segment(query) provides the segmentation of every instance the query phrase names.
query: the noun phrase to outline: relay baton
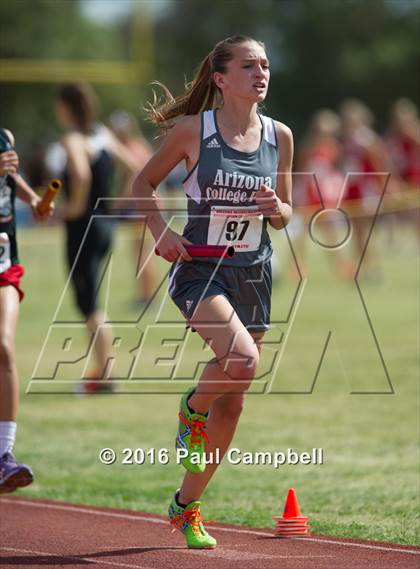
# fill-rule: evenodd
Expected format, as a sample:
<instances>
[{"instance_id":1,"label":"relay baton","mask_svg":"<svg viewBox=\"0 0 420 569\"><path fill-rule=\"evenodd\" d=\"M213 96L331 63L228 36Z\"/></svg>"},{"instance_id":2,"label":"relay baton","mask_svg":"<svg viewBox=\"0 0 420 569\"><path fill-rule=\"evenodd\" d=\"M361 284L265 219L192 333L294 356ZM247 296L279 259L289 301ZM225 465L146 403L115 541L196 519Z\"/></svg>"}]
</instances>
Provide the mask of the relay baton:
<instances>
[{"instance_id":1,"label":"relay baton","mask_svg":"<svg viewBox=\"0 0 420 569\"><path fill-rule=\"evenodd\" d=\"M48 210L50 205L53 201L55 199L56 195L62 186L62 182L58 179L54 179L50 181L50 182L46 191L37 207L38 214L44 215Z\"/></svg>"},{"instance_id":2,"label":"relay baton","mask_svg":"<svg viewBox=\"0 0 420 569\"><path fill-rule=\"evenodd\" d=\"M208 257L229 258L233 257L235 253L235 250L233 246L205 245L183 245L189 255L192 257ZM156 247L155 252L157 255L161 255Z\"/></svg>"}]
</instances>

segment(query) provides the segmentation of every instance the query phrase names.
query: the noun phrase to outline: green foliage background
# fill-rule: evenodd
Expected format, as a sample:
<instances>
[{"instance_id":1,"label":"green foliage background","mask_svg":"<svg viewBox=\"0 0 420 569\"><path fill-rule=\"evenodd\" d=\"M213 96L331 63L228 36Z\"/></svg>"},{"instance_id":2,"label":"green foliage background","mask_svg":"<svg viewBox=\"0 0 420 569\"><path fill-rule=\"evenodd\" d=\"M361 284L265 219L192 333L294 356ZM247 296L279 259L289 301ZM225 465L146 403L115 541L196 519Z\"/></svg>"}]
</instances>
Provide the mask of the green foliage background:
<instances>
[{"instance_id":1,"label":"green foliage background","mask_svg":"<svg viewBox=\"0 0 420 569\"><path fill-rule=\"evenodd\" d=\"M246 0L215 0L210 3L197 0L150 2L134 0L131 12L124 18L109 22L85 18L80 8L81 2L73 0L1 0L0 5L0 58L14 58L127 60L129 56L133 20L152 12L155 58L153 76L132 85L96 85L102 102L102 116L117 107L126 107L141 118L141 109L145 100L151 97L151 90L146 83L153 79L163 81L174 93L181 90L185 79L190 79L201 60L221 38L237 33L245 33L265 42L272 62L272 77L267 106L269 114L290 125L299 139L312 112L320 107L336 107L345 97L354 96L364 99L373 110L380 128L385 126L390 105L397 97L406 96L419 100L419 57L420 5L419 0L323 0L261 0L257 2ZM1 83L1 120L16 132L21 143L54 133L54 123L51 106L55 84L16 84ZM140 46L145 38L138 36L135 40Z\"/></svg>"}]
</instances>

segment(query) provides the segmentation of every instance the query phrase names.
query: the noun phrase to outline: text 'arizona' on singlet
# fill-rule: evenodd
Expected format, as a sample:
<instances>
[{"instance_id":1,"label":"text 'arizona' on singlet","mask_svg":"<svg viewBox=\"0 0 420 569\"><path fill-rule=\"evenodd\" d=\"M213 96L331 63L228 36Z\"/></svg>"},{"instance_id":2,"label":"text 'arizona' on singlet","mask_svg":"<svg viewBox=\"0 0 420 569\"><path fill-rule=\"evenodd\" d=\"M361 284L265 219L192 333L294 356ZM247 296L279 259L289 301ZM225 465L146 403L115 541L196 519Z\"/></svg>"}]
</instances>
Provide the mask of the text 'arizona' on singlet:
<instances>
[{"instance_id":1,"label":"text 'arizona' on singlet","mask_svg":"<svg viewBox=\"0 0 420 569\"><path fill-rule=\"evenodd\" d=\"M11 265L19 263L18 256L16 234L15 209L16 187L15 180L11 175L0 176L0 274L11 267ZM4 152L13 150L13 145L4 129L0 129L0 152Z\"/></svg>"},{"instance_id":2,"label":"text 'arizona' on singlet","mask_svg":"<svg viewBox=\"0 0 420 569\"><path fill-rule=\"evenodd\" d=\"M201 131L200 152L198 162L183 182L188 201L188 221L182 234L193 244L235 246L235 257L222 259L222 265L241 266L254 265L268 261L272 254L272 247L267 228L267 219L263 217L256 204L255 196L262 183L275 190L277 177L278 157L277 141L274 124L271 118L258 115L262 125L260 145L254 152L241 152L227 145L222 138L217 123L216 111L210 110L201 114ZM221 259L213 258L203 258L204 261L218 263Z\"/></svg>"}]
</instances>

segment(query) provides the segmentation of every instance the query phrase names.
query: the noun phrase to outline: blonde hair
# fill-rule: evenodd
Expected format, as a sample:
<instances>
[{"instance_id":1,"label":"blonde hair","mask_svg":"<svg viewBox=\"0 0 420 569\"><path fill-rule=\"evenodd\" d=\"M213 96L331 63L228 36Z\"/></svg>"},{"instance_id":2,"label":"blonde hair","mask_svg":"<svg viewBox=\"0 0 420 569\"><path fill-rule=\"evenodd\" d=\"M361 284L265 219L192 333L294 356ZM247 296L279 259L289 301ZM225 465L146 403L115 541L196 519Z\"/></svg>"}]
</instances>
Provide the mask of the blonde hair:
<instances>
[{"instance_id":1,"label":"blonde hair","mask_svg":"<svg viewBox=\"0 0 420 569\"><path fill-rule=\"evenodd\" d=\"M357 99L347 99L341 104L340 109L340 113L343 119L352 118L356 119L357 121L366 126L370 127L373 125L374 119L373 114L367 105L363 102Z\"/></svg>"},{"instance_id":2,"label":"blonde hair","mask_svg":"<svg viewBox=\"0 0 420 569\"><path fill-rule=\"evenodd\" d=\"M222 103L222 94L213 81L213 72L223 73L227 72L227 63L234 58L233 47L249 42L255 42L265 49L265 44L250 37L243 35L235 35L218 42L210 53L205 57L192 81L186 84L184 93L174 98L163 83L154 82L164 90L165 100L161 103L154 92L154 102L149 104L146 111L151 122L160 127L170 128L178 117L196 114L209 109L217 108Z\"/></svg>"},{"instance_id":3,"label":"blonde hair","mask_svg":"<svg viewBox=\"0 0 420 569\"><path fill-rule=\"evenodd\" d=\"M414 102L407 98L399 98L394 104L391 111L394 117L395 118L400 117L404 117L409 118L413 120L416 120L418 116L418 110Z\"/></svg>"},{"instance_id":4,"label":"blonde hair","mask_svg":"<svg viewBox=\"0 0 420 569\"><path fill-rule=\"evenodd\" d=\"M337 113L329 109L325 108L317 111L312 117L310 127L310 134L313 136L320 135L324 135L337 136L340 126L340 119Z\"/></svg>"}]
</instances>

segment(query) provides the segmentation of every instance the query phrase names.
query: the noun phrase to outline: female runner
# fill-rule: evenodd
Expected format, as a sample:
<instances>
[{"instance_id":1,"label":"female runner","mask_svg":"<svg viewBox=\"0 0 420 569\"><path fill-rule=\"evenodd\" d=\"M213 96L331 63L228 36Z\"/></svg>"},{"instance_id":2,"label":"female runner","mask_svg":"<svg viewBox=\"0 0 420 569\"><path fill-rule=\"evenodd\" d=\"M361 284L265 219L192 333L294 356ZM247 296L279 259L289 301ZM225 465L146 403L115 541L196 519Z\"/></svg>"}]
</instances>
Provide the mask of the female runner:
<instances>
[{"instance_id":1,"label":"female runner","mask_svg":"<svg viewBox=\"0 0 420 569\"><path fill-rule=\"evenodd\" d=\"M16 196L31 207L33 215L37 220L45 218L52 214L52 204L44 214L39 213L37 207L41 200L17 172L18 166L18 157L14 149L14 138L11 132L5 129L0 129L0 494L12 492L21 487L29 485L33 480L33 473L29 466L17 462L13 454L16 436L19 390L15 350L15 339L19 310L19 303L25 295L20 288L20 282L25 270L19 262L16 236L15 203Z\"/></svg>"},{"instance_id":2,"label":"female runner","mask_svg":"<svg viewBox=\"0 0 420 569\"><path fill-rule=\"evenodd\" d=\"M219 42L203 61L196 76L183 95L175 99L170 96L164 105L151 105L151 114L157 126L171 127L161 146L134 182L134 193L143 199L147 222L161 255L172 264L168 292L191 326L209 344L215 355L205 368L197 385L182 396L176 445L188 455L181 461L188 471L169 508L170 521L183 532L189 547L207 548L216 547L216 540L205 531L201 517L199 500L218 464L204 465L204 450L209 454L218 448L221 458L230 444L242 409L245 393L256 373L263 336L269 325L271 290L271 244L267 228L269 222L274 229L282 229L291 218L291 170L293 149L292 134L288 127L260 114L257 107L266 97L270 75L264 44L246 36L234 36ZM167 227L156 204L155 188L176 165L184 159L189 173L184 183L188 201L188 222L181 236ZM194 262L183 245L188 244L234 245L237 252L231 259L202 258Z\"/></svg>"},{"instance_id":3,"label":"female runner","mask_svg":"<svg viewBox=\"0 0 420 569\"><path fill-rule=\"evenodd\" d=\"M386 142L396 173L400 178L401 184L402 195L409 197L410 193L415 196L414 192L418 192L420 185L420 123L417 106L411 100L403 98L396 101L391 110L391 123L388 130ZM417 238L420 231L420 212L417 198L417 202L408 210L394 214L394 217L403 224L409 224L415 231Z\"/></svg>"},{"instance_id":4,"label":"female runner","mask_svg":"<svg viewBox=\"0 0 420 569\"><path fill-rule=\"evenodd\" d=\"M382 192L387 179L387 172L394 173L385 145L381 139L372 128L373 120L373 115L368 107L362 102L356 99L350 99L343 102L340 109L342 129L343 166L345 174L349 175L344 196L344 200L352 211L352 225L354 233L354 266L351 272L355 274L360 263L363 258L363 273L365 278L373 282L378 281L381 277L379 252L374 250L374 243L370 242L368 248L366 245L376 207L377 199L371 199ZM388 193L396 193L398 186L397 176L392 176L387 185Z\"/></svg>"},{"instance_id":5,"label":"female runner","mask_svg":"<svg viewBox=\"0 0 420 569\"><path fill-rule=\"evenodd\" d=\"M86 320L88 334L95 339L94 347L98 370L92 373L91 381L82 383L81 392L90 393L112 391L112 383L97 381L110 379L107 368L110 346L110 329L104 326L107 317L97 306L97 293L101 264L111 247L113 228L108 203L105 199L110 197L115 160L132 176L139 171L130 153L104 125L96 122L96 97L88 84L66 84L59 89L55 106L55 110L58 122L65 132L61 142L65 152L62 168L66 201L63 209L66 231L66 248L68 269L71 273L71 278L77 307Z\"/></svg>"},{"instance_id":6,"label":"female runner","mask_svg":"<svg viewBox=\"0 0 420 569\"><path fill-rule=\"evenodd\" d=\"M304 206L304 221L305 227L301 232L296 242L303 264L299 269L305 273L304 261L305 243L307 236L307 227L314 213L322 208L331 209L336 208L345 178L339 169L342 151L338 138L340 123L338 115L330 109L320 109L313 115L309 129L300 147L297 158L298 171L308 173L302 178L299 188L299 204L295 203L295 209L294 222L297 218L297 205ZM335 251L337 274L344 278L350 278L354 275L352 269L338 251ZM325 235L326 240L332 243L339 241L335 223L330 219L322 220L322 230Z\"/></svg>"}]
</instances>

